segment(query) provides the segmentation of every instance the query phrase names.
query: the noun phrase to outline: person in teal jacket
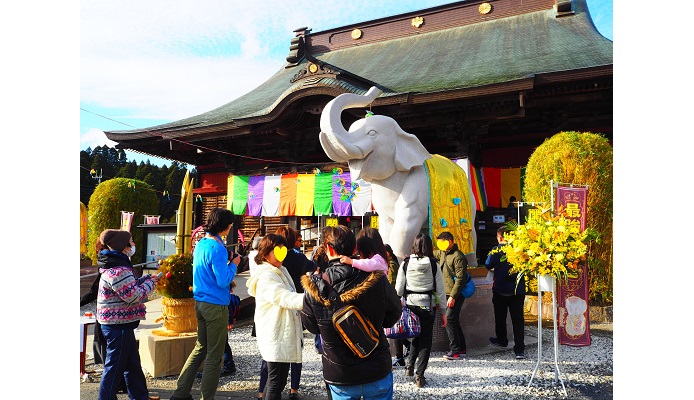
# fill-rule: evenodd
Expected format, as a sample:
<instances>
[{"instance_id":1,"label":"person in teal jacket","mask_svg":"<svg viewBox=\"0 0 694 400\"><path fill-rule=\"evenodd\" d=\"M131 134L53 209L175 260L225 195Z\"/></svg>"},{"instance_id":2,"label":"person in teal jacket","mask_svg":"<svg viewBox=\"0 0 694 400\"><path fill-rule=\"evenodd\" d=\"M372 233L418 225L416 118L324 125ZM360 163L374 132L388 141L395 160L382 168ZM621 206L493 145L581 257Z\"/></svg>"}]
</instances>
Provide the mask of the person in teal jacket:
<instances>
[{"instance_id":1,"label":"person in teal jacket","mask_svg":"<svg viewBox=\"0 0 694 400\"><path fill-rule=\"evenodd\" d=\"M232 227L233 215L230 210L223 208L213 208L208 215L205 227L205 236L197 243L193 252L193 296L195 300L195 309L198 326L196 344L181 371L171 400L191 400L190 391L200 366L204 362L203 374L200 384L201 399L214 399L219 382L222 358L227 340L228 308L230 301L230 286L235 276L240 259L238 255L230 262L225 243L222 238L228 235Z\"/></svg>"}]
</instances>

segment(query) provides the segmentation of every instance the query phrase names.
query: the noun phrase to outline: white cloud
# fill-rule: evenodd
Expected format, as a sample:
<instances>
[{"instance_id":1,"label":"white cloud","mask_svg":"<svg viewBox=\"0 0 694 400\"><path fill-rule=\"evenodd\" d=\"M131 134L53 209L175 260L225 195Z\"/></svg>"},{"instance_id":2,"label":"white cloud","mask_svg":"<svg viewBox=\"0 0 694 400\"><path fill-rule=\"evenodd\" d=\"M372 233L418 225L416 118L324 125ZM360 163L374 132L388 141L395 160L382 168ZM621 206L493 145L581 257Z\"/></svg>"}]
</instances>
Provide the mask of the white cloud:
<instances>
[{"instance_id":1,"label":"white cloud","mask_svg":"<svg viewBox=\"0 0 694 400\"><path fill-rule=\"evenodd\" d=\"M81 2L81 85L80 96L83 104L131 111L129 117L142 117L171 120L186 118L218 107L254 89L282 67L294 29L306 25L315 32L357 22L440 4L447 1L419 1L381 2L378 7L366 0L333 3L327 11L323 1L307 0L299 4L282 0L248 2L236 0L198 1L121 1L87 0Z\"/></svg>"},{"instance_id":2,"label":"white cloud","mask_svg":"<svg viewBox=\"0 0 694 400\"><path fill-rule=\"evenodd\" d=\"M98 146L108 145L110 147L114 147L117 143L112 141L107 138L102 130L92 128L82 133L80 137L80 144L81 148L85 148L89 147L93 149Z\"/></svg>"}]
</instances>

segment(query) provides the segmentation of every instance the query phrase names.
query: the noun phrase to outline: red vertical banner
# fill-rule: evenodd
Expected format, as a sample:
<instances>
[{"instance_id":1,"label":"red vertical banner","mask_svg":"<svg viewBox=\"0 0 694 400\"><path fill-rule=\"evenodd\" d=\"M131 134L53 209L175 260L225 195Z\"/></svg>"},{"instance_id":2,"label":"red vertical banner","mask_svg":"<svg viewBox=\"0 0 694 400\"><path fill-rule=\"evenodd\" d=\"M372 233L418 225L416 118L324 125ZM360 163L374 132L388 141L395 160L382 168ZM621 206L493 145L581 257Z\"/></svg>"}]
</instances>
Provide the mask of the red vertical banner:
<instances>
[{"instance_id":1,"label":"red vertical banner","mask_svg":"<svg viewBox=\"0 0 694 400\"><path fill-rule=\"evenodd\" d=\"M587 265L583 260L578 265L578 278L570 278L565 283L562 279L557 279L557 307L558 335L560 344L578 347L591 345L589 314L589 299ZM579 188L558 186L556 193L556 209L563 207L569 219L580 221L580 229L584 231L586 224L587 194L587 188L583 187Z\"/></svg>"}]
</instances>

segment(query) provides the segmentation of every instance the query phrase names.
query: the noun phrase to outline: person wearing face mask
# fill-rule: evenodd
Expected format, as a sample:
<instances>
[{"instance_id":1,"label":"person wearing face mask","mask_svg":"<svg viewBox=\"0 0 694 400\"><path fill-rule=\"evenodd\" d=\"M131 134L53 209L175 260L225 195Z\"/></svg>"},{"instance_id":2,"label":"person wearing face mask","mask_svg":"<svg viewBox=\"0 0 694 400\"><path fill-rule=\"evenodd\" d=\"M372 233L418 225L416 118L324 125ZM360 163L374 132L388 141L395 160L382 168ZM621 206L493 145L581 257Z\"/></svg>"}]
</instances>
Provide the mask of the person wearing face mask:
<instances>
[{"instance_id":1,"label":"person wearing face mask","mask_svg":"<svg viewBox=\"0 0 694 400\"><path fill-rule=\"evenodd\" d=\"M108 229L101 233L99 241L106 247L99 252L97 262L101 276L97 298L96 318L106 340L106 353L99 391L98 400L117 400L116 393L121 381L125 380L129 399L143 400L150 399L141 363L134 331L145 318L146 309L144 304L160 277L147 275L136 278L130 258L135 252L135 245L129 231Z\"/></svg>"},{"instance_id":2,"label":"person wearing face mask","mask_svg":"<svg viewBox=\"0 0 694 400\"><path fill-rule=\"evenodd\" d=\"M264 388L263 399L278 400L282 399L282 392L286 386L291 363L302 363L303 329L298 310L302 310L304 293L297 293L297 289L290 274L283 265L285 258L292 250L283 236L276 234L267 234L260 242L255 260L258 265L256 272L246 283L250 295L255 297L255 319L257 344L262 358L267 363L267 382Z\"/></svg>"}]
</instances>

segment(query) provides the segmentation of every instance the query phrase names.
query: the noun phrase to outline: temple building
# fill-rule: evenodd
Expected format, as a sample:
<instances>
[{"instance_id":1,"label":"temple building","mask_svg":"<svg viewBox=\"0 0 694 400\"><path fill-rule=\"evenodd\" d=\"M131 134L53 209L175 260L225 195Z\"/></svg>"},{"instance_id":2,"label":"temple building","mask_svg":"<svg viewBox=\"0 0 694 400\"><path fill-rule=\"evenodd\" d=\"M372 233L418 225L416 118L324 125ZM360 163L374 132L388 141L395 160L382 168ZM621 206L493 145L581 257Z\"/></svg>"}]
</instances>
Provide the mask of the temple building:
<instances>
[{"instance_id":1,"label":"temple building","mask_svg":"<svg viewBox=\"0 0 694 400\"><path fill-rule=\"evenodd\" d=\"M591 19L585 0L491 0L487 1L462 1L313 33L309 26L296 29L287 44L286 64L254 90L218 108L185 119L143 129L105 132L107 137L123 148L196 166L197 221L210 207L227 206L239 216L239 227L246 236L260 228L271 232L276 225L287 224L297 229L308 228L303 238L309 241L330 218L339 218L341 223L362 223L373 214L368 203L368 183L347 181L349 166L336 164L327 157L318 140L320 115L326 103L342 93L364 94L373 85L384 91L367 110L394 118L405 131L416 136L430 153L445 156L466 166L466 173L480 177L477 220L485 221L484 232L478 230L479 246L486 247L494 213L504 213L510 194L520 199L522 171L534 149L548 138L561 131L597 132L612 140L613 118L613 43L598 32ZM366 109L348 109L341 115L345 126L364 116ZM499 180L497 189L496 176L512 175L513 189ZM284 177L295 181L297 188L288 189ZM349 210L338 204L341 200L352 203ZM294 191L293 200L280 197ZM262 191L263 203L257 203Z\"/></svg>"}]
</instances>

